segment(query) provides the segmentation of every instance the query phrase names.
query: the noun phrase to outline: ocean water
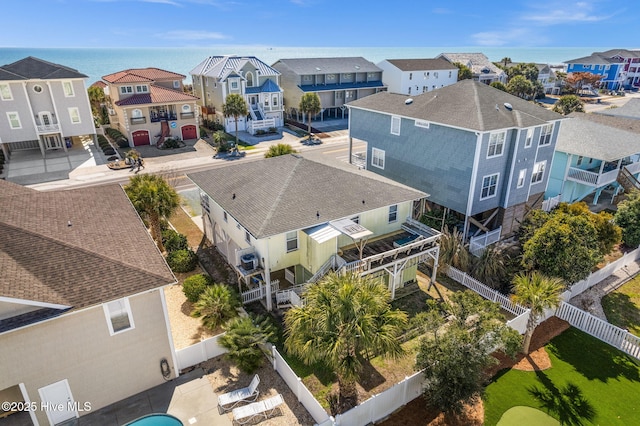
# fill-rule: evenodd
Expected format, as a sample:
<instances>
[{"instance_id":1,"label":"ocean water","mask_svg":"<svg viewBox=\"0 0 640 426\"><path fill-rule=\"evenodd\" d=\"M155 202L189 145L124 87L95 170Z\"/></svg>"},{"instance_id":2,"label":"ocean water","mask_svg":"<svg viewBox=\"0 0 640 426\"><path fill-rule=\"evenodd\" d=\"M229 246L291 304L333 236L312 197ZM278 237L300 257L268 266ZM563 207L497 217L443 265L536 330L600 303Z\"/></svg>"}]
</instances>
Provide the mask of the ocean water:
<instances>
[{"instance_id":1,"label":"ocean water","mask_svg":"<svg viewBox=\"0 0 640 426\"><path fill-rule=\"evenodd\" d=\"M206 48L202 47L194 48L0 48L0 65L6 65L28 56L32 56L55 63L71 67L88 76L88 85L100 79L104 75L130 68L156 67L186 75L185 83L191 83L189 72L208 56L230 54L254 56L270 65L283 58L318 57L338 57L361 56L375 63L385 59L404 58L432 58L443 52L482 52L492 61L499 61L504 57L510 57L513 62L533 62L553 64L559 64L567 60L590 55L594 51L606 50L609 48L579 47L549 47L545 48L503 47L345 47L286 47L218 45Z\"/></svg>"}]
</instances>

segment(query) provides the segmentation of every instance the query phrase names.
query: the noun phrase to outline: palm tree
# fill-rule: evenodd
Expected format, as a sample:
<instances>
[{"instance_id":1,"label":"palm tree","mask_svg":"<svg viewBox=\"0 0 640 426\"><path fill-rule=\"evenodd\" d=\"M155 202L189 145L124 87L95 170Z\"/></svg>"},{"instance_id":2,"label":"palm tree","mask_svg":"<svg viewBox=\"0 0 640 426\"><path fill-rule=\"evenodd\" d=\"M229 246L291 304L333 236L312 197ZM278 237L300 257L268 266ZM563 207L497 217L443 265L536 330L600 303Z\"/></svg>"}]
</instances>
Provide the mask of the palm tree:
<instances>
[{"instance_id":1,"label":"palm tree","mask_svg":"<svg viewBox=\"0 0 640 426\"><path fill-rule=\"evenodd\" d=\"M236 151L238 144L238 118L244 116L248 115L248 110L247 105L245 101L241 95L237 94L229 94L226 99L226 101L223 105L223 113L225 117L234 117L235 123L235 133Z\"/></svg>"},{"instance_id":2,"label":"palm tree","mask_svg":"<svg viewBox=\"0 0 640 426\"><path fill-rule=\"evenodd\" d=\"M349 408L357 402L356 384L362 364L362 351L370 351L394 358L401 356L404 352L396 337L407 323L406 313L391 309L389 302L391 296L385 285L380 281L352 274L338 275L333 272L305 292L305 306L291 309L285 315L285 348L308 365L321 362L336 373L339 386L340 405L344 408Z\"/></svg>"},{"instance_id":3,"label":"palm tree","mask_svg":"<svg viewBox=\"0 0 640 426\"><path fill-rule=\"evenodd\" d=\"M134 207L140 216L148 221L151 231L152 236L161 252L164 252L160 222L162 218L168 218L179 205L179 196L163 177L151 174L135 175L130 178L130 182L124 188L126 193Z\"/></svg>"},{"instance_id":4,"label":"palm tree","mask_svg":"<svg viewBox=\"0 0 640 426\"><path fill-rule=\"evenodd\" d=\"M308 127L309 139L311 139L311 119L312 115L318 114L321 109L321 104L319 96L314 92L308 92L303 95L299 104L299 108L303 113L307 113L308 117Z\"/></svg>"},{"instance_id":5,"label":"palm tree","mask_svg":"<svg viewBox=\"0 0 640 426\"><path fill-rule=\"evenodd\" d=\"M225 357L236 363L241 370L249 374L253 374L263 363L265 359L264 353L261 348L268 342L274 343L276 340L276 328L267 317L258 316L255 321L248 317L237 317L228 321L224 328L226 332L219 340L220 345L228 350Z\"/></svg>"},{"instance_id":6,"label":"palm tree","mask_svg":"<svg viewBox=\"0 0 640 426\"><path fill-rule=\"evenodd\" d=\"M528 354L532 336L534 331L538 324L540 318L544 313L545 309L557 308L561 301L560 297L565 287L564 283L560 278L548 277L537 271L535 271L530 274L519 274L515 276L513 282L515 293L513 297L514 302L521 304L530 309L530 313L525 334L523 345L523 353Z\"/></svg>"},{"instance_id":7,"label":"palm tree","mask_svg":"<svg viewBox=\"0 0 640 426\"><path fill-rule=\"evenodd\" d=\"M222 325L228 320L238 316L237 308L240 307L240 302L236 293L228 285L222 284L215 284L206 288L194 306L191 316L197 318L202 318L203 325L211 330L213 330Z\"/></svg>"},{"instance_id":8,"label":"palm tree","mask_svg":"<svg viewBox=\"0 0 640 426\"><path fill-rule=\"evenodd\" d=\"M265 158L277 157L278 156L285 155L298 152L289 144L278 143L270 146L268 150L265 154Z\"/></svg>"},{"instance_id":9,"label":"palm tree","mask_svg":"<svg viewBox=\"0 0 640 426\"><path fill-rule=\"evenodd\" d=\"M439 267L444 267L451 266L465 272L470 272L472 267L473 260L472 256L464 242L462 233L454 227L452 232L446 226L443 230L440 243Z\"/></svg>"}]
</instances>

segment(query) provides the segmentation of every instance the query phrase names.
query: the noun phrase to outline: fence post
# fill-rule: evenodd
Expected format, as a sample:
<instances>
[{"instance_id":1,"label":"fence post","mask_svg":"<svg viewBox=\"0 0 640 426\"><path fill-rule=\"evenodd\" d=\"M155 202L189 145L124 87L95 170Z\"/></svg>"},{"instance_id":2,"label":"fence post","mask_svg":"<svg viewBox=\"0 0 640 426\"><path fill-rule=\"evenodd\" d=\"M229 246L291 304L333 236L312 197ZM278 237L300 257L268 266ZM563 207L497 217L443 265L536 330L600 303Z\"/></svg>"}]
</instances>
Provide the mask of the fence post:
<instances>
[{"instance_id":1,"label":"fence post","mask_svg":"<svg viewBox=\"0 0 640 426\"><path fill-rule=\"evenodd\" d=\"M273 365L273 369L277 371L277 363L276 352L277 354L276 346L274 345L272 345L272 349Z\"/></svg>"},{"instance_id":2,"label":"fence post","mask_svg":"<svg viewBox=\"0 0 640 426\"><path fill-rule=\"evenodd\" d=\"M302 380L300 377L296 376L297 380L296 395L298 402L302 401L301 400L301 387L305 386L304 385L302 382Z\"/></svg>"},{"instance_id":3,"label":"fence post","mask_svg":"<svg viewBox=\"0 0 640 426\"><path fill-rule=\"evenodd\" d=\"M409 380L408 376L405 376L405 378L403 382L404 389L403 390L403 406L407 404L408 403L407 398L408 378Z\"/></svg>"},{"instance_id":4,"label":"fence post","mask_svg":"<svg viewBox=\"0 0 640 426\"><path fill-rule=\"evenodd\" d=\"M370 399L372 402L373 403L369 404L369 424L373 424L376 419L375 418L375 407L376 405L374 401L377 395L372 395Z\"/></svg>"}]
</instances>

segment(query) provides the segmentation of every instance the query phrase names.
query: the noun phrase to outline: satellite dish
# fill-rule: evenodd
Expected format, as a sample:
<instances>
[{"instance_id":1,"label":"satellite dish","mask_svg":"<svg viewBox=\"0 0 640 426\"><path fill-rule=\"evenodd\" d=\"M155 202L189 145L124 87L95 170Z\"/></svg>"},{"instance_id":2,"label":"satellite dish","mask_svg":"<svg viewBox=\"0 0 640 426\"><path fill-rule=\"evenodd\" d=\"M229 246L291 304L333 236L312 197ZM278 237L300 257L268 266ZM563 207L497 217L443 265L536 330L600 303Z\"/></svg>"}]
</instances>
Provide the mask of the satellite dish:
<instances>
[{"instance_id":1,"label":"satellite dish","mask_svg":"<svg viewBox=\"0 0 640 426\"><path fill-rule=\"evenodd\" d=\"M504 107L508 110L511 111L513 108L511 104L509 103L504 103Z\"/></svg>"},{"instance_id":2,"label":"satellite dish","mask_svg":"<svg viewBox=\"0 0 640 426\"><path fill-rule=\"evenodd\" d=\"M405 105L409 105L413 103L413 99L411 98L409 98L405 100Z\"/></svg>"}]
</instances>

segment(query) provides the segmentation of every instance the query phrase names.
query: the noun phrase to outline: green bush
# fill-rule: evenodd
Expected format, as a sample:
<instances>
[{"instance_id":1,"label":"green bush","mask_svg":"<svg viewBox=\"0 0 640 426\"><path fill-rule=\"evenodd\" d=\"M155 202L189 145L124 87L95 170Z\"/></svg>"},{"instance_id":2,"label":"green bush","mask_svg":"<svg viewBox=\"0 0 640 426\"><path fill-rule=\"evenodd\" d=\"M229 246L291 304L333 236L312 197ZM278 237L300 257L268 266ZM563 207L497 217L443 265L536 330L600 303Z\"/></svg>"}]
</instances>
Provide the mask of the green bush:
<instances>
[{"instance_id":1,"label":"green bush","mask_svg":"<svg viewBox=\"0 0 640 426\"><path fill-rule=\"evenodd\" d=\"M180 147L180 145L179 141L173 138L170 138L165 140L162 144L161 150L162 149L175 149Z\"/></svg>"},{"instance_id":2,"label":"green bush","mask_svg":"<svg viewBox=\"0 0 640 426\"><path fill-rule=\"evenodd\" d=\"M269 127L268 130L269 133L277 133L277 128L275 127Z\"/></svg>"},{"instance_id":3,"label":"green bush","mask_svg":"<svg viewBox=\"0 0 640 426\"><path fill-rule=\"evenodd\" d=\"M172 229L166 229L162 231L162 236L163 244L167 252L171 252L179 250L185 250L189 248L186 236L177 232Z\"/></svg>"},{"instance_id":4,"label":"green bush","mask_svg":"<svg viewBox=\"0 0 640 426\"><path fill-rule=\"evenodd\" d=\"M213 284L213 279L209 275L205 274L197 274L189 277L184 280L183 285L183 292L189 302L194 303L198 301L201 295L205 290L209 286Z\"/></svg>"},{"instance_id":5,"label":"green bush","mask_svg":"<svg viewBox=\"0 0 640 426\"><path fill-rule=\"evenodd\" d=\"M258 129L257 131L256 129L255 135L264 135L266 132L263 130L262 129Z\"/></svg>"},{"instance_id":6,"label":"green bush","mask_svg":"<svg viewBox=\"0 0 640 426\"><path fill-rule=\"evenodd\" d=\"M123 137L121 138L119 138L116 142L119 148L127 148L129 147L129 143L127 139Z\"/></svg>"},{"instance_id":7,"label":"green bush","mask_svg":"<svg viewBox=\"0 0 640 426\"><path fill-rule=\"evenodd\" d=\"M190 249L184 250L178 250L170 252L169 253L166 260L172 271L181 273L184 272L188 272L192 271L196 268L198 259L196 254Z\"/></svg>"}]
</instances>

